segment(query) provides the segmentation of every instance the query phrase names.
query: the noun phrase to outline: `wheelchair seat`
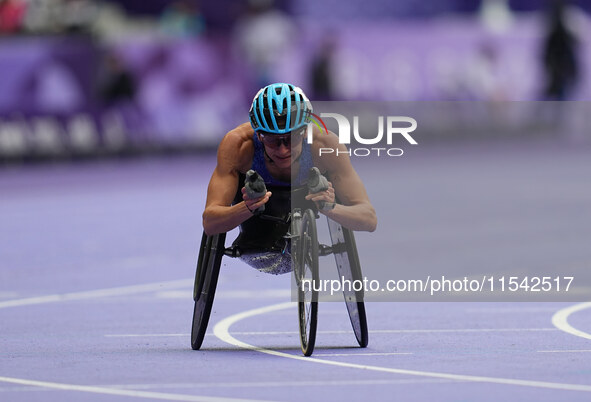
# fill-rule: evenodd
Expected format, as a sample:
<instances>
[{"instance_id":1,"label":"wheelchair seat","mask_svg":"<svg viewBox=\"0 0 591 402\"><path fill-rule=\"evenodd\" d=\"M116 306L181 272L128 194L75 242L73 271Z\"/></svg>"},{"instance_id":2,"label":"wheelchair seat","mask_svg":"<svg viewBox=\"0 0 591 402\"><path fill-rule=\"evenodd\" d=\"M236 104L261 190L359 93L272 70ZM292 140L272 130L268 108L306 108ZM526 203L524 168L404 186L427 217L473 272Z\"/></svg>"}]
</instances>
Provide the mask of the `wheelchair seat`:
<instances>
[{"instance_id":1,"label":"wheelchair seat","mask_svg":"<svg viewBox=\"0 0 591 402\"><path fill-rule=\"evenodd\" d=\"M240 233L231 246L238 250L238 254L257 252L284 252L289 246L289 241L286 237L290 227L289 218L294 204L315 210L315 203L304 199L308 192L306 186L291 187L274 185L266 188L273 193L269 200L265 205L265 211L259 215L254 215L239 226ZM239 186L232 204L237 204L243 200L241 190L245 175L241 174L239 178Z\"/></svg>"}]
</instances>

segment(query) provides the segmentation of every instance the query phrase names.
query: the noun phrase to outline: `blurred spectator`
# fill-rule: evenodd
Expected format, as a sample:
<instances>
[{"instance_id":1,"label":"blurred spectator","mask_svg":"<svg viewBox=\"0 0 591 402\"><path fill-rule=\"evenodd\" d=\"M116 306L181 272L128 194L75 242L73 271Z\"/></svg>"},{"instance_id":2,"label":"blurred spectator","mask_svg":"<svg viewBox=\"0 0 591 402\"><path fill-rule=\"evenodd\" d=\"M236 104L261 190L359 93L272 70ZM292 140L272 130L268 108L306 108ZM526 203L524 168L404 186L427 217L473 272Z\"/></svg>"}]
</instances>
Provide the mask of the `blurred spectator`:
<instances>
[{"instance_id":1,"label":"blurred spectator","mask_svg":"<svg viewBox=\"0 0 591 402\"><path fill-rule=\"evenodd\" d=\"M13 34L18 33L22 30L26 9L26 4L21 0L0 0L0 34Z\"/></svg>"},{"instance_id":2,"label":"blurred spectator","mask_svg":"<svg viewBox=\"0 0 591 402\"><path fill-rule=\"evenodd\" d=\"M67 33L74 34L81 34L89 33L92 24L97 14L96 6L93 0L63 0L61 18L62 29Z\"/></svg>"},{"instance_id":3,"label":"blurred spectator","mask_svg":"<svg viewBox=\"0 0 591 402\"><path fill-rule=\"evenodd\" d=\"M117 42L124 38L135 37L156 38L158 35L158 21L151 17L132 15L128 15L124 7L120 4L108 1L102 1L96 8L96 16L92 24L92 30L100 40L107 43L112 42Z\"/></svg>"},{"instance_id":4,"label":"blurred spectator","mask_svg":"<svg viewBox=\"0 0 591 402\"><path fill-rule=\"evenodd\" d=\"M492 41L484 41L477 47L475 56L468 65L465 75L466 79L465 83L468 99L482 100L487 101L500 101L507 100L506 76L501 69L499 50Z\"/></svg>"},{"instance_id":5,"label":"blurred spectator","mask_svg":"<svg viewBox=\"0 0 591 402\"><path fill-rule=\"evenodd\" d=\"M147 127L150 127L150 118L146 114L138 101L138 81L135 75L118 54L111 52L107 52L104 57L102 75L99 79L99 93L102 103L103 112L108 116L116 118L133 136L141 144L147 144L148 140L146 136ZM125 141L123 138L116 141Z\"/></svg>"},{"instance_id":6,"label":"blurred spectator","mask_svg":"<svg viewBox=\"0 0 591 402\"><path fill-rule=\"evenodd\" d=\"M105 68L100 91L101 97L106 107L115 106L122 103L134 102L137 91L137 86L135 78L131 72L126 67L120 58L114 54L107 54L105 62Z\"/></svg>"},{"instance_id":7,"label":"blurred spectator","mask_svg":"<svg viewBox=\"0 0 591 402\"><path fill-rule=\"evenodd\" d=\"M23 21L24 31L34 34L58 34L62 33L73 34L85 34L89 33L97 18L99 8L95 0L27 0L26 11Z\"/></svg>"},{"instance_id":8,"label":"blurred spectator","mask_svg":"<svg viewBox=\"0 0 591 402\"><path fill-rule=\"evenodd\" d=\"M330 101L333 97L333 72L332 65L336 44L334 35L328 34L330 35L325 36L319 50L312 61L310 72L312 88L312 95L313 99L323 101Z\"/></svg>"},{"instance_id":9,"label":"blurred spectator","mask_svg":"<svg viewBox=\"0 0 591 402\"><path fill-rule=\"evenodd\" d=\"M273 77L273 73L281 59L287 56L294 38L296 37L295 30L292 20L289 16L274 7L274 0L249 0L247 12L240 17L235 27L234 38L242 59L254 77L251 83L252 87L246 93L256 93L257 88L263 87L274 81L282 81L281 77Z\"/></svg>"},{"instance_id":10,"label":"blurred spectator","mask_svg":"<svg viewBox=\"0 0 591 402\"><path fill-rule=\"evenodd\" d=\"M499 33L507 32L513 23L514 18L510 9L508 0L482 0L480 8L480 22L488 32Z\"/></svg>"},{"instance_id":11,"label":"blurred spectator","mask_svg":"<svg viewBox=\"0 0 591 402\"><path fill-rule=\"evenodd\" d=\"M161 30L166 34L175 37L191 37L201 35L205 30L205 21L196 4L185 1L176 1L178 2L171 3L164 11L160 19Z\"/></svg>"},{"instance_id":12,"label":"blurred spectator","mask_svg":"<svg viewBox=\"0 0 591 402\"><path fill-rule=\"evenodd\" d=\"M579 77L579 70L577 53L578 43L577 39L574 34L569 28L566 21L566 6L564 1L560 0L555 0L550 7L548 14L548 30L543 45L543 65L545 72L544 98L552 100L566 100L571 96Z\"/></svg>"},{"instance_id":13,"label":"blurred spectator","mask_svg":"<svg viewBox=\"0 0 591 402\"><path fill-rule=\"evenodd\" d=\"M61 0L27 0L27 10L24 22L25 28L28 32L36 34L39 33L51 33L59 31L59 27L61 18L62 6Z\"/></svg>"}]
</instances>

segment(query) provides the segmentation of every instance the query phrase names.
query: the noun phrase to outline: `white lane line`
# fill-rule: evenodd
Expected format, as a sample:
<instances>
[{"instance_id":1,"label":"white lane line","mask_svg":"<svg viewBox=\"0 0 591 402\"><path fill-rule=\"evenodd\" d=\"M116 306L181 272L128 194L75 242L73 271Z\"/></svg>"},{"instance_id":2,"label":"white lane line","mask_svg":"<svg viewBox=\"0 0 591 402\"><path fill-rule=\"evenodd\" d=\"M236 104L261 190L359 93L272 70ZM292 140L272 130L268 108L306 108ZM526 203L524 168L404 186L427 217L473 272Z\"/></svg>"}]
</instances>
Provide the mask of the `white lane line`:
<instances>
[{"instance_id":1,"label":"white lane line","mask_svg":"<svg viewBox=\"0 0 591 402\"><path fill-rule=\"evenodd\" d=\"M494 308L469 308L465 309L466 312L473 313L500 313L504 314L511 313L527 313L550 312L554 312L557 308L547 307L510 307L508 308L496 307Z\"/></svg>"},{"instance_id":2,"label":"white lane line","mask_svg":"<svg viewBox=\"0 0 591 402\"><path fill-rule=\"evenodd\" d=\"M291 294L291 290L279 289L272 289L270 290L253 291L251 290L244 290L222 291L216 292L216 299L245 299L278 298L289 298ZM158 292L155 296L159 298L182 299L191 299L193 296L193 291L192 290L179 290Z\"/></svg>"},{"instance_id":3,"label":"white lane line","mask_svg":"<svg viewBox=\"0 0 591 402\"><path fill-rule=\"evenodd\" d=\"M175 333L173 334L105 334L104 337L111 338L124 338L131 337L129 338L136 337L188 337L191 335L188 333ZM208 335L213 335L211 334L205 334Z\"/></svg>"},{"instance_id":4,"label":"white lane line","mask_svg":"<svg viewBox=\"0 0 591 402\"><path fill-rule=\"evenodd\" d=\"M577 329L571 326L568 322L568 317L572 314L579 311L591 308L591 302L587 302L574 305L560 310L555 313L552 318L552 324L557 328L572 335L591 340L591 334L585 332Z\"/></svg>"},{"instance_id":5,"label":"white lane line","mask_svg":"<svg viewBox=\"0 0 591 402\"><path fill-rule=\"evenodd\" d=\"M591 350L541 350L536 352L540 353L586 353L591 352Z\"/></svg>"},{"instance_id":6,"label":"white lane line","mask_svg":"<svg viewBox=\"0 0 591 402\"><path fill-rule=\"evenodd\" d=\"M468 328L466 329L412 329L390 330L375 330L369 331L372 333L457 333L490 332L533 332L556 331L556 328Z\"/></svg>"},{"instance_id":7,"label":"white lane line","mask_svg":"<svg viewBox=\"0 0 591 402\"><path fill-rule=\"evenodd\" d=\"M449 383L454 381L438 379L392 379L390 380L352 380L313 381L279 381L257 382L226 382L204 383L184 383L152 384L120 384L100 385L111 389L131 389L135 390L158 389L184 389L207 388L258 388L281 387L318 386L318 387L335 386L341 387L346 386L375 385L393 385L414 384L437 383ZM40 391L37 387L28 386L0 387L0 393L5 392L15 392Z\"/></svg>"},{"instance_id":8,"label":"white lane line","mask_svg":"<svg viewBox=\"0 0 591 402\"><path fill-rule=\"evenodd\" d=\"M138 285L101 289L61 294L57 294L35 297L13 300L9 300L0 302L0 308L15 307L28 305L41 304L56 302L97 298L135 294L176 288L189 286L193 286L194 281L190 279L179 280L160 282Z\"/></svg>"},{"instance_id":9,"label":"white lane line","mask_svg":"<svg viewBox=\"0 0 591 402\"><path fill-rule=\"evenodd\" d=\"M85 291L61 294L57 294L4 301L0 302L0 308L14 307L28 305L40 304L73 300L78 300L114 296L118 296L151 292L156 292L156 298L170 298L175 299L179 298L188 299L192 299L192 290L173 290L178 288L187 287L193 288L194 279L184 279L178 280L145 284ZM278 289L260 291L244 290L222 291L215 295L219 299L246 299L269 298L288 298L291 294L290 290ZM17 292L0 292L0 298L17 297Z\"/></svg>"},{"instance_id":10,"label":"white lane line","mask_svg":"<svg viewBox=\"0 0 591 402\"><path fill-rule=\"evenodd\" d=\"M275 356L298 360L303 362L374 371L416 376L446 379L460 381L480 382L522 386L554 389L591 392L591 385L571 384L504 378L479 376L412 370L374 366L320 359L312 357L305 357L259 347L246 343L235 338L229 332L231 326L240 321L255 316L275 311L294 307L295 303L289 302L264 307L246 311L227 317L216 324L214 328L214 334L223 341L234 346Z\"/></svg>"},{"instance_id":11,"label":"white lane line","mask_svg":"<svg viewBox=\"0 0 591 402\"><path fill-rule=\"evenodd\" d=\"M327 353L323 354L314 354L314 356L339 357L337 356L380 356L401 355L411 355L414 353L408 352L394 352L390 353L339 353L331 354Z\"/></svg>"},{"instance_id":12,"label":"white lane line","mask_svg":"<svg viewBox=\"0 0 591 402\"><path fill-rule=\"evenodd\" d=\"M127 387L136 389L149 388L243 388L256 388L281 387L304 386L318 386L322 387L329 386L336 386L340 387L345 386L374 385L416 384L417 383L449 383L449 380L431 379L396 379L394 380L354 380L348 381L340 380L318 381L279 381L257 382L227 382L205 383L173 384L147 384L113 385L114 388L125 388Z\"/></svg>"},{"instance_id":13,"label":"white lane line","mask_svg":"<svg viewBox=\"0 0 591 402\"><path fill-rule=\"evenodd\" d=\"M370 330L370 334L416 333L462 333L485 332L535 332L558 331L558 328L481 328L471 329L466 329L405 329L395 330ZM111 337L115 338L122 337L189 337L189 333L165 333L161 334L105 334L104 337ZM262 336L277 335L281 336L288 335L299 335L298 331L247 331L243 332L233 332L234 335L247 336ZM352 330L327 330L325 331L317 331L318 334L350 334ZM213 333L206 333L205 336L213 336Z\"/></svg>"},{"instance_id":14,"label":"white lane line","mask_svg":"<svg viewBox=\"0 0 591 402\"><path fill-rule=\"evenodd\" d=\"M155 399L181 401L217 402L228 401L251 401L253 400L242 399L188 395L166 393L143 391L118 389L98 386L89 386L39 381L0 376L0 382L14 383L15 384L40 387L68 391L76 391L92 393L125 396Z\"/></svg>"}]
</instances>

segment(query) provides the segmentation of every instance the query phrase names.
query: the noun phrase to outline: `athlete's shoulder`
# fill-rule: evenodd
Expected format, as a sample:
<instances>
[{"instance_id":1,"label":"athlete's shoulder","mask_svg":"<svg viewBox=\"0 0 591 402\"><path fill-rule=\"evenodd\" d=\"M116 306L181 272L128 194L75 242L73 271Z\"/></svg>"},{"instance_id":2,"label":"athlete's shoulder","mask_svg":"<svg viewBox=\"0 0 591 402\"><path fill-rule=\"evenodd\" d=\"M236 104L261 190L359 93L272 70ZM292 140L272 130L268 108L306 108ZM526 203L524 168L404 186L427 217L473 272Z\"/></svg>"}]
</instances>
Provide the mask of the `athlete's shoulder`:
<instances>
[{"instance_id":1,"label":"athlete's shoulder","mask_svg":"<svg viewBox=\"0 0 591 402\"><path fill-rule=\"evenodd\" d=\"M231 130L224 136L222 142L228 142L234 145L252 142L254 131L249 123L243 123Z\"/></svg>"},{"instance_id":2,"label":"athlete's shoulder","mask_svg":"<svg viewBox=\"0 0 591 402\"><path fill-rule=\"evenodd\" d=\"M253 130L249 123L245 123L238 126L231 130L225 135L220 144L220 148L225 152L229 152L232 153L237 152L241 152L247 150L248 148L253 149Z\"/></svg>"},{"instance_id":3,"label":"athlete's shoulder","mask_svg":"<svg viewBox=\"0 0 591 402\"><path fill-rule=\"evenodd\" d=\"M249 123L244 123L229 131L222 140L218 149L218 164L226 164L230 165L236 170L242 171L249 166L252 161L254 150L253 135L254 131Z\"/></svg>"}]
</instances>

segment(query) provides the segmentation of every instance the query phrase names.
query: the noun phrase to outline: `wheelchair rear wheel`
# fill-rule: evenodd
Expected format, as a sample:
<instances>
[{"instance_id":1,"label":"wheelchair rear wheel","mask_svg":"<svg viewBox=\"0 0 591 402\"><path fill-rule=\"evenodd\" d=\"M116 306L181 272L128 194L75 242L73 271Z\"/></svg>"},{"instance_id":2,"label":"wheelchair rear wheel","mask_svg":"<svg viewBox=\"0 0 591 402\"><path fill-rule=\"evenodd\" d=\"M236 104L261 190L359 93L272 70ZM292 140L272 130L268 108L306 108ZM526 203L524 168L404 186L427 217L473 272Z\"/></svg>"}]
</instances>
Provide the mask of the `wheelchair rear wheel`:
<instances>
[{"instance_id":1,"label":"wheelchair rear wheel","mask_svg":"<svg viewBox=\"0 0 591 402\"><path fill-rule=\"evenodd\" d=\"M213 303L218 279L221 262L225 248L225 233L212 236L208 236L203 233L199 254L196 272L193 296L195 300L191 335L191 345L193 350L198 350L201 346L205 335Z\"/></svg>"},{"instance_id":2,"label":"wheelchair rear wheel","mask_svg":"<svg viewBox=\"0 0 591 402\"><path fill-rule=\"evenodd\" d=\"M316 218L314 212L308 208L303 214L301 220L301 224L294 257L294 272L298 286L298 307L301 348L304 355L309 356L313 353L316 335L318 306L318 292L313 288L318 285L319 278L318 265L319 249L316 226ZM293 224L298 225L297 221Z\"/></svg>"}]
</instances>

